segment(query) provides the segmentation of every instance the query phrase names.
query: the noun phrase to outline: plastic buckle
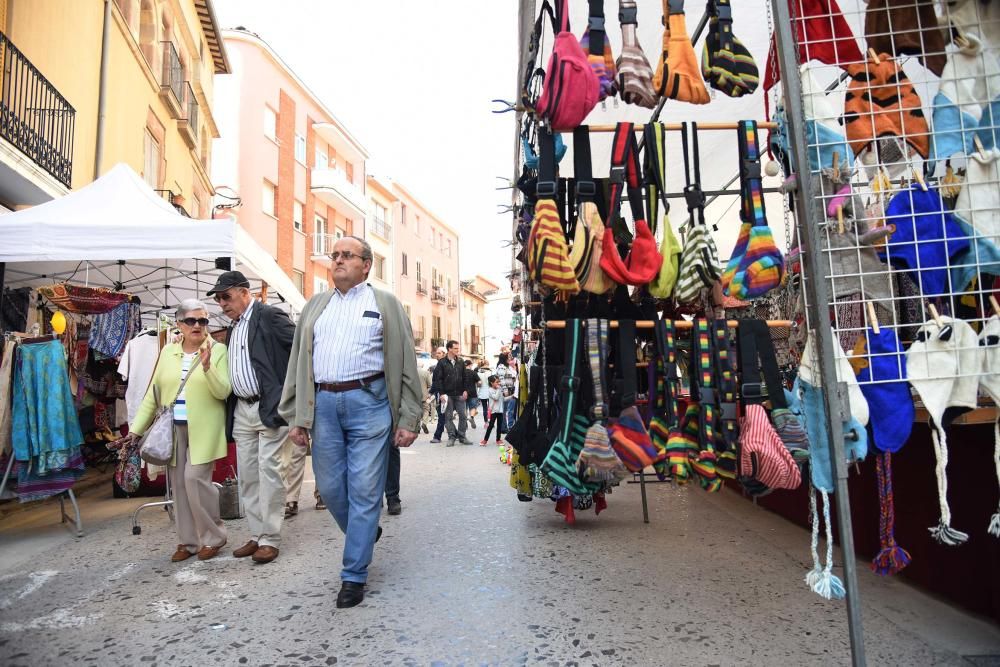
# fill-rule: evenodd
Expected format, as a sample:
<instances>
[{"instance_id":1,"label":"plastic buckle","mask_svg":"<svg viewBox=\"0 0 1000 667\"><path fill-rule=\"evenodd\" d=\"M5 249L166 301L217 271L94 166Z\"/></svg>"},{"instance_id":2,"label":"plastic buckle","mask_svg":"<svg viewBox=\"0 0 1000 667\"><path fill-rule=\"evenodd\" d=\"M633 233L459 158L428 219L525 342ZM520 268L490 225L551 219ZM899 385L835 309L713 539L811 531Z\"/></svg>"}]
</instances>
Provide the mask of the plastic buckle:
<instances>
[{"instance_id":1,"label":"plastic buckle","mask_svg":"<svg viewBox=\"0 0 1000 667\"><path fill-rule=\"evenodd\" d=\"M580 379L575 376L563 376L561 380L561 389L569 391L577 391L580 386Z\"/></svg>"},{"instance_id":2,"label":"plastic buckle","mask_svg":"<svg viewBox=\"0 0 1000 667\"><path fill-rule=\"evenodd\" d=\"M558 191L558 185L556 181L543 181L539 180L536 185L536 194L538 198L556 198Z\"/></svg>"},{"instance_id":3,"label":"plastic buckle","mask_svg":"<svg viewBox=\"0 0 1000 667\"><path fill-rule=\"evenodd\" d=\"M605 31L605 17L601 16L588 16L588 26L589 30L594 31Z\"/></svg>"},{"instance_id":4,"label":"plastic buckle","mask_svg":"<svg viewBox=\"0 0 1000 667\"><path fill-rule=\"evenodd\" d=\"M609 178L610 182L614 184L621 185L625 183L626 169L625 165L619 165L617 166L613 165L610 169Z\"/></svg>"},{"instance_id":5,"label":"plastic buckle","mask_svg":"<svg viewBox=\"0 0 1000 667\"><path fill-rule=\"evenodd\" d=\"M733 402L724 402L720 404L721 418L724 421L730 421L734 422L738 419L737 404Z\"/></svg>"},{"instance_id":6,"label":"plastic buckle","mask_svg":"<svg viewBox=\"0 0 1000 667\"><path fill-rule=\"evenodd\" d=\"M760 382L743 383L740 388L740 393L743 398L762 398L767 396L766 385Z\"/></svg>"},{"instance_id":7,"label":"plastic buckle","mask_svg":"<svg viewBox=\"0 0 1000 667\"><path fill-rule=\"evenodd\" d=\"M672 15L677 14L684 14L684 0L669 0L668 5L668 14Z\"/></svg>"},{"instance_id":8,"label":"plastic buckle","mask_svg":"<svg viewBox=\"0 0 1000 667\"><path fill-rule=\"evenodd\" d=\"M715 3L715 15L720 22L727 22L732 23L732 5Z\"/></svg>"},{"instance_id":9,"label":"plastic buckle","mask_svg":"<svg viewBox=\"0 0 1000 667\"><path fill-rule=\"evenodd\" d=\"M592 181L577 181L576 186L576 193L578 196L595 197L597 193L596 183Z\"/></svg>"},{"instance_id":10,"label":"plastic buckle","mask_svg":"<svg viewBox=\"0 0 1000 667\"><path fill-rule=\"evenodd\" d=\"M709 404L714 406L716 403L716 393L714 389L700 387L698 388L699 394L699 402L703 404Z\"/></svg>"},{"instance_id":11,"label":"plastic buckle","mask_svg":"<svg viewBox=\"0 0 1000 667\"><path fill-rule=\"evenodd\" d=\"M698 184L684 187L684 194L688 209L691 210L704 207L706 200L706 196Z\"/></svg>"},{"instance_id":12,"label":"plastic buckle","mask_svg":"<svg viewBox=\"0 0 1000 667\"><path fill-rule=\"evenodd\" d=\"M623 393L621 397L621 405L623 409L635 405L637 398L636 392L631 392L629 393Z\"/></svg>"},{"instance_id":13,"label":"plastic buckle","mask_svg":"<svg viewBox=\"0 0 1000 667\"><path fill-rule=\"evenodd\" d=\"M745 179L749 180L756 179L761 179L761 166L759 161L753 160L743 160L741 164L741 176Z\"/></svg>"},{"instance_id":14,"label":"plastic buckle","mask_svg":"<svg viewBox=\"0 0 1000 667\"><path fill-rule=\"evenodd\" d=\"M594 421L602 421L607 418L610 412L609 407L606 403L595 404L589 409L589 417Z\"/></svg>"},{"instance_id":15,"label":"plastic buckle","mask_svg":"<svg viewBox=\"0 0 1000 667\"><path fill-rule=\"evenodd\" d=\"M637 6L632 6L630 7L621 7L618 15L620 24L637 24Z\"/></svg>"}]
</instances>

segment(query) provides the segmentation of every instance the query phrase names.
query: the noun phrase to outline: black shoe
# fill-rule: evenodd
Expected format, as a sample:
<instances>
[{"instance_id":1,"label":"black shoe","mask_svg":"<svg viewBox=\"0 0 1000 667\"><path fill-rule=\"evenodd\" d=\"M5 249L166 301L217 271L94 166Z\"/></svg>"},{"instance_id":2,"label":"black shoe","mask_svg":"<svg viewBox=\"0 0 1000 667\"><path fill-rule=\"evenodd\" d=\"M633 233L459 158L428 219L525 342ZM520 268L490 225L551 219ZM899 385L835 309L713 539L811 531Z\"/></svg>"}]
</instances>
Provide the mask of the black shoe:
<instances>
[{"instance_id":1,"label":"black shoe","mask_svg":"<svg viewBox=\"0 0 1000 667\"><path fill-rule=\"evenodd\" d=\"M456 441L453 437L451 440L450 438L446 445L447 447L451 447L455 446L455 443Z\"/></svg>"},{"instance_id":2,"label":"black shoe","mask_svg":"<svg viewBox=\"0 0 1000 667\"><path fill-rule=\"evenodd\" d=\"M471 445L474 443L473 442L464 437L462 437L457 441L463 445Z\"/></svg>"},{"instance_id":3,"label":"black shoe","mask_svg":"<svg viewBox=\"0 0 1000 667\"><path fill-rule=\"evenodd\" d=\"M392 515L397 515L401 514L401 505L400 501L388 502L387 514Z\"/></svg>"},{"instance_id":4,"label":"black shoe","mask_svg":"<svg viewBox=\"0 0 1000 667\"><path fill-rule=\"evenodd\" d=\"M298 504L297 500L292 502L287 502L285 505L284 515L286 519L287 518L297 515L298 511Z\"/></svg>"},{"instance_id":5,"label":"black shoe","mask_svg":"<svg viewBox=\"0 0 1000 667\"><path fill-rule=\"evenodd\" d=\"M377 532L375 540L376 544L379 541L383 533L383 530L381 526L377 526Z\"/></svg>"},{"instance_id":6,"label":"black shoe","mask_svg":"<svg viewBox=\"0 0 1000 667\"><path fill-rule=\"evenodd\" d=\"M353 607L359 604L363 601L365 584L346 581L342 581L342 587L337 595L336 608L348 608Z\"/></svg>"},{"instance_id":7,"label":"black shoe","mask_svg":"<svg viewBox=\"0 0 1000 667\"><path fill-rule=\"evenodd\" d=\"M469 419L471 426L473 429L477 428L474 416Z\"/></svg>"},{"instance_id":8,"label":"black shoe","mask_svg":"<svg viewBox=\"0 0 1000 667\"><path fill-rule=\"evenodd\" d=\"M429 430L426 424L421 424L421 428L424 434L428 434L429 432Z\"/></svg>"}]
</instances>

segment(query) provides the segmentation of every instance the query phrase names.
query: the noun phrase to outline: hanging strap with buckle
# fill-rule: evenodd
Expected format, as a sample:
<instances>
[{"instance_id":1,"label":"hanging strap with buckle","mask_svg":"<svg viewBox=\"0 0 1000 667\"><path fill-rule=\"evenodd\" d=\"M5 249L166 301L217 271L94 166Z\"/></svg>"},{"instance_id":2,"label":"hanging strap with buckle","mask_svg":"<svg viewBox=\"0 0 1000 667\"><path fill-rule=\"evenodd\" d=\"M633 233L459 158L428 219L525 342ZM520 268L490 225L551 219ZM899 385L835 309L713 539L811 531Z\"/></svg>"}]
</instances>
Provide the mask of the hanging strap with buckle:
<instances>
[{"instance_id":1,"label":"hanging strap with buckle","mask_svg":"<svg viewBox=\"0 0 1000 667\"><path fill-rule=\"evenodd\" d=\"M739 348L741 381L740 388L741 397L744 404L762 404L769 399L772 409L788 408L783 385L774 347L766 323L759 320L740 320L737 332ZM764 382L760 382L762 373Z\"/></svg>"},{"instance_id":2,"label":"hanging strap with buckle","mask_svg":"<svg viewBox=\"0 0 1000 667\"><path fill-rule=\"evenodd\" d=\"M693 224L705 224L704 208L706 203L706 197L701 187L700 161L697 128L697 123L691 123L691 145L693 160L693 181L689 163L688 123L682 122L682 148L686 186L684 192L687 208Z\"/></svg>"},{"instance_id":3,"label":"hanging strap with buckle","mask_svg":"<svg viewBox=\"0 0 1000 667\"><path fill-rule=\"evenodd\" d=\"M751 222L755 225L767 225L763 193L763 187L761 174L760 153L757 123L752 120L743 120L738 123L741 194L742 206L741 217L744 222Z\"/></svg>"},{"instance_id":4,"label":"hanging strap with buckle","mask_svg":"<svg viewBox=\"0 0 1000 667\"><path fill-rule=\"evenodd\" d=\"M694 320L692 331L691 386L692 399L698 401L700 409L699 437L701 448L714 447L716 431L715 426L718 414L718 399L715 384L715 374L713 348L713 332L709 320L702 318Z\"/></svg>"},{"instance_id":5,"label":"hanging strap with buckle","mask_svg":"<svg viewBox=\"0 0 1000 667\"><path fill-rule=\"evenodd\" d=\"M558 194L558 185L556 174L555 143L551 129L541 124L538 129L539 157L539 169L536 190L538 199L556 199Z\"/></svg>"},{"instance_id":6,"label":"hanging strap with buckle","mask_svg":"<svg viewBox=\"0 0 1000 667\"><path fill-rule=\"evenodd\" d=\"M714 341L713 350L718 389L719 405L719 425L726 452L734 449L738 438L737 383L734 360L732 356L729 338L728 324L726 320L716 320L714 324Z\"/></svg>"},{"instance_id":7,"label":"hanging strap with buckle","mask_svg":"<svg viewBox=\"0 0 1000 667\"><path fill-rule=\"evenodd\" d=\"M592 318L587 320L586 336L587 340L587 351L593 383L594 400L589 416L593 422L605 422L610 416L605 390L606 384L606 376L607 346L609 330L609 324L608 320Z\"/></svg>"},{"instance_id":8,"label":"hanging strap with buckle","mask_svg":"<svg viewBox=\"0 0 1000 667\"><path fill-rule=\"evenodd\" d=\"M597 190L592 171L592 162L589 126L583 125L574 129L573 136L574 169L575 191L577 205L583 202L597 202Z\"/></svg>"},{"instance_id":9,"label":"hanging strap with buckle","mask_svg":"<svg viewBox=\"0 0 1000 667\"><path fill-rule=\"evenodd\" d=\"M635 349L636 339L636 326L634 320L620 320L618 328L617 355L614 378L612 385L611 409L613 414L618 414L625 409L634 405L636 401L637 386L636 377L636 366L637 362Z\"/></svg>"},{"instance_id":10,"label":"hanging strap with buckle","mask_svg":"<svg viewBox=\"0 0 1000 667\"><path fill-rule=\"evenodd\" d=\"M559 436L563 442L568 442L575 412L577 391L579 390L580 382L577 369L579 355L580 333L580 319L568 319L566 323L565 367L560 386L562 428Z\"/></svg>"},{"instance_id":11,"label":"hanging strap with buckle","mask_svg":"<svg viewBox=\"0 0 1000 667\"><path fill-rule=\"evenodd\" d=\"M653 234L656 234L659 215L659 205L662 201L665 215L669 213L669 204L666 198L665 137L665 129L661 123L652 122L645 125L644 130L644 182L647 194L646 202L648 217L647 221Z\"/></svg>"},{"instance_id":12,"label":"hanging strap with buckle","mask_svg":"<svg viewBox=\"0 0 1000 667\"><path fill-rule=\"evenodd\" d=\"M708 11L717 30L719 49L732 52L733 48L732 15L732 9L730 0L709 0L708 7Z\"/></svg>"},{"instance_id":13,"label":"hanging strap with buckle","mask_svg":"<svg viewBox=\"0 0 1000 667\"><path fill-rule=\"evenodd\" d=\"M604 3L603 0L589 0L589 15L588 19L589 37L589 55L604 57L605 37L606 32L605 27Z\"/></svg>"},{"instance_id":14,"label":"hanging strap with buckle","mask_svg":"<svg viewBox=\"0 0 1000 667\"><path fill-rule=\"evenodd\" d=\"M633 123L621 122L617 124L612 149L610 177L611 191L609 206L609 220L614 216L620 216L620 208L622 193L627 190L629 203L634 220L646 220L643 207L642 182L638 146L635 136Z\"/></svg>"},{"instance_id":15,"label":"hanging strap with buckle","mask_svg":"<svg viewBox=\"0 0 1000 667\"><path fill-rule=\"evenodd\" d=\"M669 424L677 424L677 404L675 396L676 368L675 329L672 319L660 319L655 322L654 329L656 340L658 359L660 367L655 379L655 388L656 394L655 411Z\"/></svg>"}]
</instances>

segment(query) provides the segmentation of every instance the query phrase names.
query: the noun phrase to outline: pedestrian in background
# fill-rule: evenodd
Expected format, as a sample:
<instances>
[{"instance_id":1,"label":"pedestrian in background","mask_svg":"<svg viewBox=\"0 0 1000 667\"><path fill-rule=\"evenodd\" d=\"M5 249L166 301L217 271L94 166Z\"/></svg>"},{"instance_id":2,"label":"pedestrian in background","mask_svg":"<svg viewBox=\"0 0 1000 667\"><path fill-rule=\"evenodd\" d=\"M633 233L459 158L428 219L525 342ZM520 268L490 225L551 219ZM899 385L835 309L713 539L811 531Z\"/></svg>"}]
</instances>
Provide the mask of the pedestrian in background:
<instances>
[{"instance_id":1,"label":"pedestrian in background","mask_svg":"<svg viewBox=\"0 0 1000 667\"><path fill-rule=\"evenodd\" d=\"M447 402L444 412L444 422L449 436L448 447L454 446L457 441L466 446L472 444L466 437L467 425L466 404L468 394L464 371L464 365L459 357L460 347L457 340L449 340L446 345L446 356L438 362L442 387L442 393ZM457 429L451 418L457 413L459 421Z\"/></svg>"},{"instance_id":2,"label":"pedestrian in background","mask_svg":"<svg viewBox=\"0 0 1000 667\"><path fill-rule=\"evenodd\" d=\"M419 367L418 372L420 376L421 383L424 389L424 397L423 402L424 408L421 423L421 428L424 434L429 434L429 429L428 424L432 421L435 408L434 409L435 399L431 392L432 382L432 374L436 365L428 369Z\"/></svg>"},{"instance_id":3,"label":"pedestrian in background","mask_svg":"<svg viewBox=\"0 0 1000 667\"><path fill-rule=\"evenodd\" d=\"M486 446L489 440L492 430L496 425L496 442L497 446L503 448L501 437L506 431L505 413L504 408L505 398L501 387L499 378L495 375L490 375L488 379L488 387L490 407L490 420L486 431L484 437L481 442L481 446Z\"/></svg>"},{"instance_id":4,"label":"pedestrian in background","mask_svg":"<svg viewBox=\"0 0 1000 667\"><path fill-rule=\"evenodd\" d=\"M178 563L196 554L200 560L212 559L227 542L227 532L220 515L219 493L212 480L214 462L227 456L227 442L225 430L226 400L231 391L226 344L213 344L207 333L209 322L206 306L196 299L187 299L181 303L176 312L177 324L181 332L181 342L167 345L161 350L149 387L128 430L136 438L149 428L158 407L170 405L176 399L173 410L174 430L174 454L168 469L176 527L179 543L170 560ZM179 395L178 390L186 377L187 381Z\"/></svg>"},{"instance_id":5,"label":"pedestrian in background","mask_svg":"<svg viewBox=\"0 0 1000 667\"><path fill-rule=\"evenodd\" d=\"M464 373L465 391L467 395L466 404L466 408L471 428L476 429L477 427L475 419L480 405L478 397L478 387L480 383L478 375L473 367L473 363L471 359L464 359Z\"/></svg>"},{"instance_id":6,"label":"pedestrian in background","mask_svg":"<svg viewBox=\"0 0 1000 667\"><path fill-rule=\"evenodd\" d=\"M332 252L334 288L312 297L303 309L294 340L280 411L292 426L290 436L299 446L306 446L312 433L313 464L317 486L339 528L345 533L341 574L342 585L335 602L338 608L352 607L362 602L375 543L383 532L379 524L382 496L385 491L390 448L410 446L416 438L422 411L423 390L419 379L411 325L400 301L393 294L373 287L366 281L373 262L373 251L365 240L348 235L336 241Z\"/></svg>"},{"instance_id":7,"label":"pedestrian in background","mask_svg":"<svg viewBox=\"0 0 1000 667\"><path fill-rule=\"evenodd\" d=\"M443 434L445 430L445 412L447 404L447 399L443 387L443 376L445 369L441 364L441 360L444 359L447 353L445 347L438 347L435 351L435 356L437 362L432 373L432 387L431 391L434 397L434 404L437 415L437 425L430 443L440 443Z\"/></svg>"},{"instance_id":8,"label":"pedestrian in background","mask_svg":"<svg viewBox=\"0 0 1000 667\"><path fill-rule=\"evenodd\" d=\"M485 360L481 360L476 371L479 379L479 384L477 390L477 396L481 406L484 423L488 422L491 416L489 408L489 395L490 385L489 378L492 374Z\"/></svg>"},{"instance_id":9,"label":"pedestrian in background","mask_svg":"<svg viewBox=\"0 0 1000 667\"><path fill-rule=\"evenodd\" d=\"M247 278L240 271L229 271L221 274L209 294L221 306L223 313L234 322L227 335L229 371L233 392L227 403L226 434L236 442L240 489L251 539L232 552L235 558L251 557L254 562L261 564L273 561L279 553L286 492L281 470L281 454L288 438L288 424L278 413L278 404L281 397L295 326L284 311L252 299Z\"/></svg>"}]
</instances>

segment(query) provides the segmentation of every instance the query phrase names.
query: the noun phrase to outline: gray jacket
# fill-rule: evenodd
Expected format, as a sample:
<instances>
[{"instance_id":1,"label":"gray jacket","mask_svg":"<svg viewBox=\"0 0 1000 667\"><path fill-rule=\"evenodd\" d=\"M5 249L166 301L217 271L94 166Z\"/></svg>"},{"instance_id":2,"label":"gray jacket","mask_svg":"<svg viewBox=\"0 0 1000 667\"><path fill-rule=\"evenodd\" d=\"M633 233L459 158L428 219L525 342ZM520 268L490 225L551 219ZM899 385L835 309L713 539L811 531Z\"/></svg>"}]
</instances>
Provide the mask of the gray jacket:
<instances>
[{"instance_id":1,"label":"gray jacket","mask_svg":"<svg viewBox=\"0 0 1000 667\"><path fill-rule=\"evenodd\" d=\"M417 433L422 414L423 387L419 376L411 325L399 300L393 294L373 287L377 304L383 320L384 369L394 431L398 428ZM313 296L304 307L294 336L281 401L277 411L290 425L309 429L313 427L316 389L313 371L313 334L315 323L333 296L332 289Z\"/></svg>"}]
</instances>

